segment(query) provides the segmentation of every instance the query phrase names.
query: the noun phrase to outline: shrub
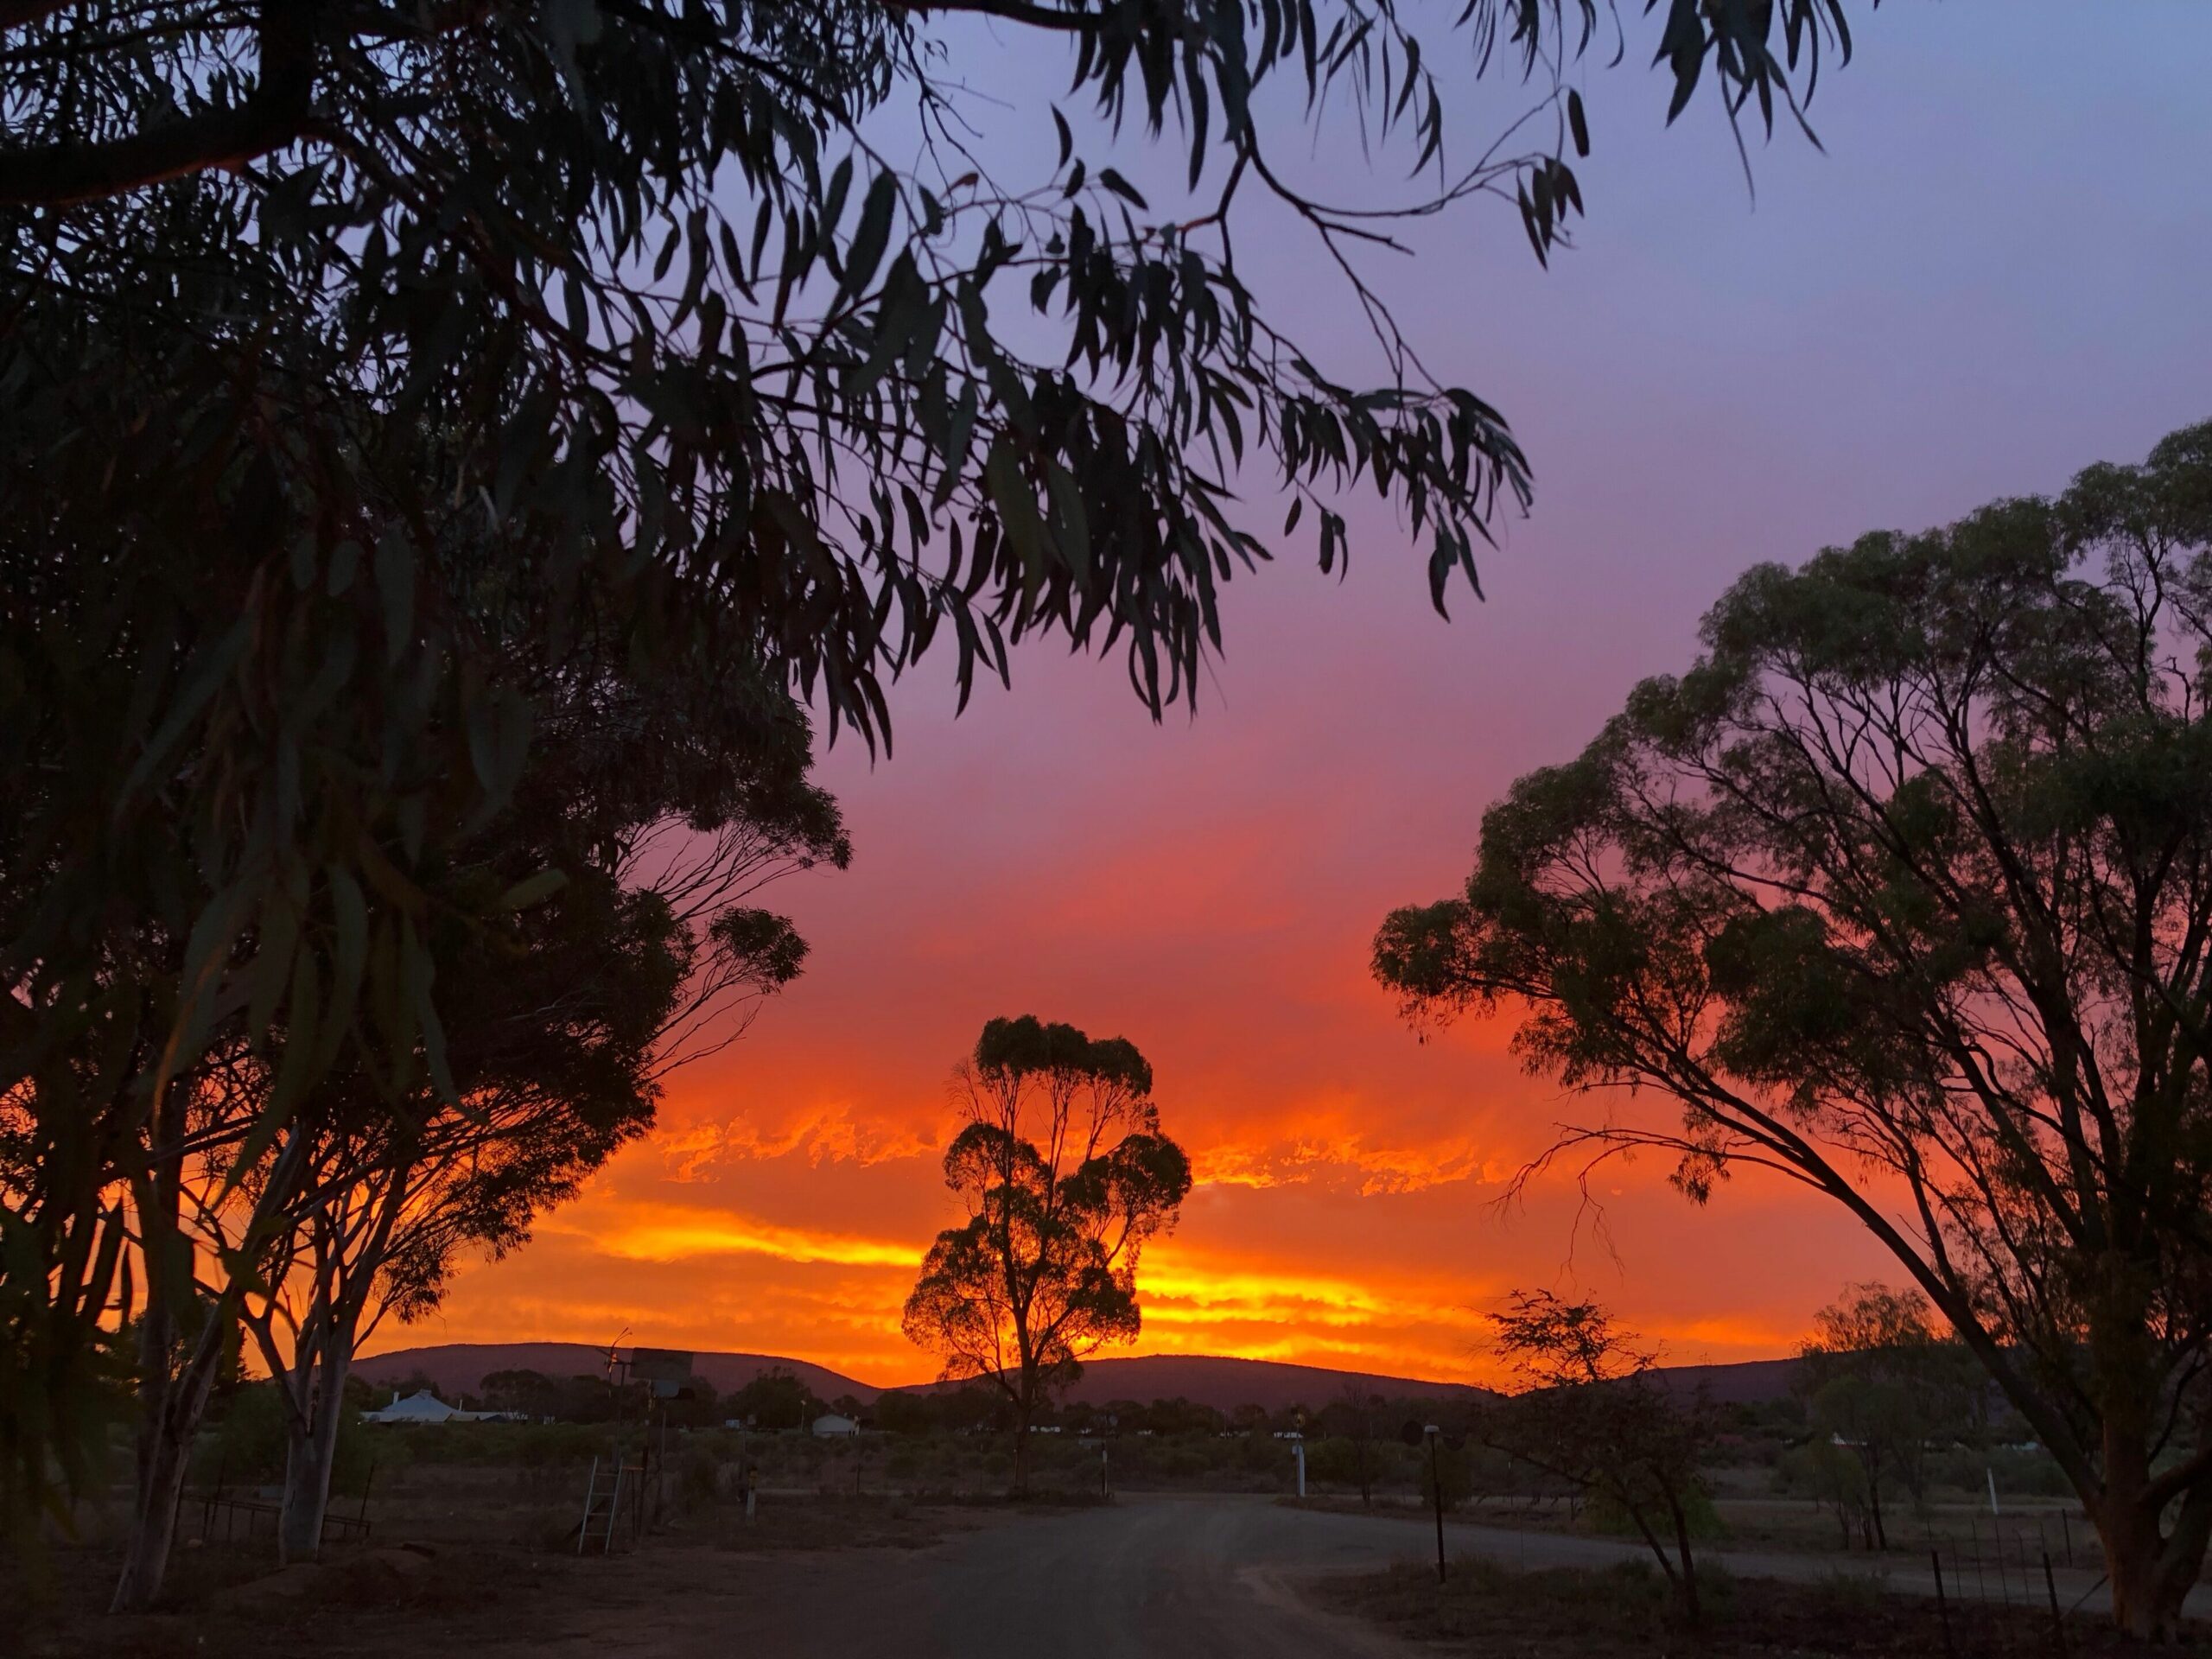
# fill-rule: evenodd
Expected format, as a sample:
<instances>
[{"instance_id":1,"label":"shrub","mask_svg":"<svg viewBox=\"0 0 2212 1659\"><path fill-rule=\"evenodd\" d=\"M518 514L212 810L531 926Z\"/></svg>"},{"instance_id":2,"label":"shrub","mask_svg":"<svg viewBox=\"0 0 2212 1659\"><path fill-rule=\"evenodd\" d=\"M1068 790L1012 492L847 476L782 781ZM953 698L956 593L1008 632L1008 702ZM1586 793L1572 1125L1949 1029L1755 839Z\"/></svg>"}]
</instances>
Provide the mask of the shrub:
<instances>
[{"instance_id":1,"label":"shrub","mask_svg":"<svg viewBox=\"0 0 2212 1659\"><path fill-rule=\"evenodd\" d=\"M1641 1537L1642 1534L1625 1506L1610 1492L1592 1491L1582 1510L1586 1529L1606 1535ZM1691 1538L1704 1541L1723 1537L1726 1530L1709 1496L1700 1487L1693 1487L1684 1494L1682 1508ZM1672 1544L1672 1521L1662 1504L1655 1503L1647 1507L1645 1519L1665 1543Z\"/></svg>"},{"instance_id":2,"label":"shrub","mask_svg":"<svg viewBox=\"0 0 2212 1659\"><path fill-rule=\"evenodd\" d=\"M287 1454L287 1412L276 1384L264 1382L240 1385L224 1402L219 1414L195 1443L191 1465L192 1479L203 1487L270 1484L283 1480ZM332 1495L359 1494L373 1460L386 1472L407 1459L404 1449L385 1447L372 1430L350 1412L341 1418L334 1459Z\"/></svg>"}]
</instances>

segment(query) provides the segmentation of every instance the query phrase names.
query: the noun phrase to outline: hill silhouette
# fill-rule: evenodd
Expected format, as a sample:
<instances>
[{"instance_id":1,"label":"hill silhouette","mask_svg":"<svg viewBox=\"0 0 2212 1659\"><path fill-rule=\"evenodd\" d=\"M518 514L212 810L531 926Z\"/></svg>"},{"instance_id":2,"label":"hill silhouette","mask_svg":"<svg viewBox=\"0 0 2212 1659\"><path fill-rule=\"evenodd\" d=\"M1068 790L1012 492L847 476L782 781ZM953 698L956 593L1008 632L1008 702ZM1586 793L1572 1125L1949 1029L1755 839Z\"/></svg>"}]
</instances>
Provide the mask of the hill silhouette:
<instances>
[{"instance_id":1,"label":"hill silhouette","mask_svg":"<svg viewBox=\"0 0 2212 1659\"><path fill-rule=\"evenodd\" d=\"M442 1397L480 1391L482 1377L499 1370L529 1370L556 1379L604 1374L606 1350L589 1344L556 1342L497 1344L446 1344L395 1350L356 1360L353 1373L378 1386L391 1386L416 1374L429 1377ZM791 1371L823 1400L830 1401L849 1395L865 1402L873 1400L880 1390L821 1365L775 1356L728 1352L699 1352L693 1370L721 1395L734 1391L764 1371L779 1368Z\"/></svg>"},{"instance_id":2,"label":"hill silhouette","mask_svg":"<svg viewBox=\"0 0 2212 1659\"><path fill-rule=\"evenodd\" d=\"M1056 1396L1065 1402L1103 1405L1110 1402L1182 1398L1226 1411L1253 1403L1272 1413L1301 1406L1317 1410L1339 1397L1347 1383L1357 1382L1363 1390L1390 1399L1471 1395L1484 1392L1470 1385L1224 1356L1154 1355L1086 1361L1076 1382Z\"/></svg>"},{"instance_id":3,"label":"hill silhouette","mask_svg":"<svg viewBox=\"0 0 2212 1659\"><path fill-rule=\"evenodd\" d=\"M1153 1355L1091 1360L1062 1399L1098 1405L1122 1400L1186 1399L1224 1411L1255 1403L1273 1413L1301 1405L1316 1410L1338 1398L1349 1381L1386 1398L1444 1398L1485 1392L1471 1385L1223 1356ZM602 1372L605 1350L583 1343L537 1342L499 1344L443 1344L396 1350L357 1360L354 1373L379 1386L391 1386L413 1375L427 1376L444 1396L479 1391L484 1376L503 1370L530 1370L557 1379ZM826 1401L849 1395L866 1404L886 1389L806 1361L753 1353L700 1351L694 1370L719 1393L733 1392L766 1370L786 1369ZM1723 1403L1758 1403L1786 1395L1796 1362L1777 1358L1729 1364L1669 1367L1662 1373L1681 1385L1704 1385ZM937 1388L947 1385L925 1382L900 1386Z\"/></svg>"}]
</instances>

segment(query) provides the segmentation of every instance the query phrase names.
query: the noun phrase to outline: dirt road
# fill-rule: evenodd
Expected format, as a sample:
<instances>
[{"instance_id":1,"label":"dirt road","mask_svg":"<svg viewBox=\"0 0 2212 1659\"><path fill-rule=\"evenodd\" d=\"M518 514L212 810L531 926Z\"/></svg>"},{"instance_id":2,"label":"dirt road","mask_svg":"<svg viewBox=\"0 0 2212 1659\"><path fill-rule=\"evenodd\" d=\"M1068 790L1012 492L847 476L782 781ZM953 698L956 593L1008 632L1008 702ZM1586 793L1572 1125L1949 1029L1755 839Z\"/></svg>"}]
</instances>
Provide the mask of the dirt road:
<instances>
[{"instance_id":1,"label":"dirt road","mask_svg":"<svg viewBox=\"0 0 2212 1659\"><path fill-rule=\"evenodd\" d=\"M1299 1581L1318 1572L1376 1567L1397 1560L1433 1558L1433 1534L1413 1523L1294 1509L1257 1497L1125 1495L1114 1507L1072 1513L1001 1514L925 1549L748 1555L707 1549L652 1549L607 1567L625 1605L601 1605L566 1641L528 1643L527 1652L562 1659L1403 1659L1408 1649L1369 1627L1319 1611L1296 1593ZM1454 1524L1446 1534L1449 1552L1488 1554L1512 1566L1599 1566L1641 1554L1629 1543ZM1713 1551L1738 1576L1816 1580L1864 1569L1846 1558L1744 1551ZM1892 1567L1884 1575L1893 1591L1929 1594L1929 1574ZM2059 1593L2070 1603L2091 1585L2088 1574L2060 1575ZM478 1653L508 1653L493 1643Z\"/></svg>"},{"instance_id":2,"label":"dirt road","mask_svg":"<svg viewBox=\"0 0 2212 1659\"><path fill-rule=\"evenodd\" d=\"M691 1593L652 1605L651 1596L556 1646L531 1643L531 1651L560 1659L724 1659L734 1652L771 1659L1147 1659L1151 1656L1208 1656L1210 1659L1403 1659L1404 1648L1357 1624L1317 1611L1296 1598L1287 1580L1314 1570L1373 1567L1407 1555L1410 1541L1399 1527L1284 1509L1266 1499L1143 1497L1078 1513L1000 1516L925 1550L748 1556L699 1551L685 1573L694 1586L703 1567L721 1580L710 1598ZM652 1550L632 1560L655 1578Z\"/></svg>"}]
</instances>

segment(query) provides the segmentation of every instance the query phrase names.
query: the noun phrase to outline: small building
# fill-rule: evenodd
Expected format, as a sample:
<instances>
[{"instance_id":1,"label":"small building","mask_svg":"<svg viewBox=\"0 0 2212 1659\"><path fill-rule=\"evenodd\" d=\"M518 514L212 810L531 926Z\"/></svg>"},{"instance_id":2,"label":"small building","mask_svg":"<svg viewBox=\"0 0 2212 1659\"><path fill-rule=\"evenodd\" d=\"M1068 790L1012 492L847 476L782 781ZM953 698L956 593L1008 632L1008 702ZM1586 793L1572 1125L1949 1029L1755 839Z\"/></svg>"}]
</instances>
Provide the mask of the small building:
<instances>
[{"instance_id":1,"label":"small building","mask_svg":"<svg viewBox=\"0 0 2212 1659\"><path fill-rule=\"evenodd\" d=\"M404 1398L395 1390L391 1402L386 1408L362 1414L362 1421L368 1423L401 1425L486 1421L527 1421L526 1414L516 1412L473 1412L453 1407L438 1399L433 1391L424 1389Z\"/></svg>"},{"instance_id":2,"label":"small building","mask_svg":"<svg viewBox=\"0 0 2212 1659\"><path fill-rule=\"evenodd\" d=\"M858 1424L851 1418L835 1414L828 1414L815 1419L810 1427L810 1432L816 1438L842 1438L856 1436L860 1432Z\"/></svg>"}]
</instances>

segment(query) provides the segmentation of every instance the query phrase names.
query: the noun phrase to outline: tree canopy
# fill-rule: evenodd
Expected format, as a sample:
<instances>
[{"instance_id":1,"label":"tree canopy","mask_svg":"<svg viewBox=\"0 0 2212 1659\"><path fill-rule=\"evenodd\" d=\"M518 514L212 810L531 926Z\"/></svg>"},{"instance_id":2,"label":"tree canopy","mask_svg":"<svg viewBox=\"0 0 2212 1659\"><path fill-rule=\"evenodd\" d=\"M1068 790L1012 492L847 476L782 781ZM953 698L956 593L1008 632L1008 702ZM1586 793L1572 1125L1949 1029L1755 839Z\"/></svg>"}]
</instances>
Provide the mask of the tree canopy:
<instances>
[{"instance_id":1,"label":"tree canopy","mask_svg":"<svg viewBox=\"0 0 2212 1659\"><path fill-rule=\"evenodd\" d=\"M804 1429L823 1408L823 1403L810 1389L786 1368L774 1367L758 1373L728 1397L725 1405L734 1416L757 1427L771 1432Z\"/></svg>"},{"instance_id":2,"label":"tree canopy","mask_svg":"<svg viewBox=\"0 0 2212 1659\"><path fill-rule=\"evenodd\" d=\"M1143 1245L1173 1225L1192 1181L1186 1155L1160 1131L1149 1065L1126 1039L1092 1039L1073 1027L1024 1018L991 1020L955 1082L965 1123L944 1155L944 1180L969 1209L967 1224L941 1231L927 1254L902 1319L907 1338L943 1358L943 1380L978 1377L1005 1393L1015 1415L1017 1489L1026 1482L1028 1428L1055 1389L1075 1378L1083 1356L1102 1345L1134 1340L1141 1327L1135 1284Z\"/></svg>"},{"instance_id":3,"label":"tree canopy","mask_svg":"<svg viewBox=\"0 0 2212 1659\"><path fill-rule=\"evenodd\" d=\"M1775 1172L1840 1203L1883 1243L1993 1376L2079 1491L2105 1541L2120 1620L2140 1634L2169 1630L2212 1535L2212 1398L2206 1195L2212 1179L2212 425L2169 435L2141 466L2093 466L2058 499L2006 500L1920 535L1875 533L1792 569L1765 564L1745 574L1706 618L1703 656L1687 674L1645 681L1580 758L1524 777L1484 817L1477 865L1461 897L1392 915L1376 938L1375 970L1421 1020L1475 1007L1510 1016L1529 1065L1577 1088L1642 1087L1681 1107L1678 1124L1639 1109L1566 1130L1560 1148L1665 1150L1682 1192L1703 1203L1743 1167Z\"/></svg>"},{"instance_id":4,"label":"tree canopy","mask_svg":"<svg viewBox=\"0 0 2212 1659\"><path fill-rule=\"evenodd\" d=\"M1862 1503L1869 1548L1889 1548L1884 1498L1900 1490L1918 1507L1924 1505L1928 1452L1965 1438L1987 1414L1978 1408L1988 1381L1960 1342L1932 1324L1929 1302L1920 1293L1869 1282L1847 1287L1843 1296L1815 1313L1813 1334L1802 1344L1793 1391L1805 1401L1808 1425L1858 1463L1859 1478L1849 1486L1853 1497Z\"/></svg>"}]
</instances>

